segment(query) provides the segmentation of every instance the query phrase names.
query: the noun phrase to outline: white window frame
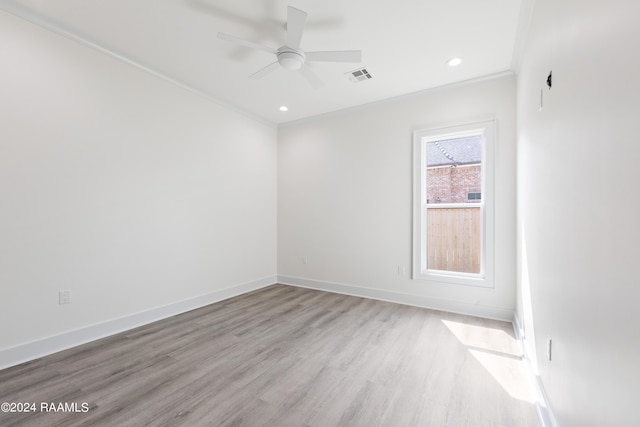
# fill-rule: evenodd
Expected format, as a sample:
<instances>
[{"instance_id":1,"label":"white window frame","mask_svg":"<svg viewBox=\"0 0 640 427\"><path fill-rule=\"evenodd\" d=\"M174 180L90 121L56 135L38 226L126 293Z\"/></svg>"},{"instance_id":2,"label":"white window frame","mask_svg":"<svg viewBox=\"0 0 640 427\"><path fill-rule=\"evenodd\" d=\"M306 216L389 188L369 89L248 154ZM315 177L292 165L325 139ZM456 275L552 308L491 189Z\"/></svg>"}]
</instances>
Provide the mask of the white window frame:
<instances>
[{"instance_id":1,"label":"white window frame","mask_svg":"<svg viewBox=\"0 0 640 427\"><path fill-rule=\"evenodd\" d=\"M460 125L415 131L413 137L413 250L412 279L417 280L422 280L452 284L494 288L494 249L495 245L494 226L494 162L497 126L495 119ZM474 203L470 205L480 209L481 233L480 241L481 249L480 274L446 271L429 269L427 265L426 248L427 244L426 231L427 206L426 199L426 184L427 174L426 143L436 140L451 139L462 137L481 134L484 138L481 173L482 185L482 199L480 203ZM430 204L429 208L449 207L453 204L442 204L437 207Z\"/></svg>"}]
</instances>

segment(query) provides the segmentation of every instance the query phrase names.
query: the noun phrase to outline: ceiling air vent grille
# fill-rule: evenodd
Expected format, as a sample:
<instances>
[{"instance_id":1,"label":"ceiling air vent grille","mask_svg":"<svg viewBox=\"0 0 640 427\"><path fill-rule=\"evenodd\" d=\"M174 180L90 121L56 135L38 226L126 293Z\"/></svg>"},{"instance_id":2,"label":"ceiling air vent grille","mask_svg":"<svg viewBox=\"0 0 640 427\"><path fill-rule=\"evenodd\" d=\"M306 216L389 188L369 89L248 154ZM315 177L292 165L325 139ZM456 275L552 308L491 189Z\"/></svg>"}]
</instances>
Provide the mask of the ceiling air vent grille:
<instances>
[{"instance_id":1,"label":"ceiling air vent grille","mask_svg":"<svg viewBox=\"0 0 640 427\"><path fill-rule=\"evenodd\" d=\"M369 72L366 68L360 68L346 73L351 81L355 83L368 80L372 78L372 77Z\"/></svg>"}]
</instances>

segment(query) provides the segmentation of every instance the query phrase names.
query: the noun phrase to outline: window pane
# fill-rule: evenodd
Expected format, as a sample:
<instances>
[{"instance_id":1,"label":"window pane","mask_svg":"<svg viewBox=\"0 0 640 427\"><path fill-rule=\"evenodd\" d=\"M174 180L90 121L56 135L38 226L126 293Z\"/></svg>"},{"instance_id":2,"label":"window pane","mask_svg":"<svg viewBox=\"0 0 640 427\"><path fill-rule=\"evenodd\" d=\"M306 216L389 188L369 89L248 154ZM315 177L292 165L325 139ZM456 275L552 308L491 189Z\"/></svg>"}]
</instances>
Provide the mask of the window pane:
<instances>
[{"instance_id":1,"label":"window pane","mask_svg":"<svg viewBox=\"0 0 640 427\"><path fill-rule=\"evenodd\" d=\"M429 141L425 143L426 167L426 175L427 227L426 231L427 269L434 270L480 274L480 263L481 235L480 237L481 210L477 204L481 202L482 192L482 149L483 137L479 135ZM458 206L450 208L441 208L430 205L444 203ZM469 205L476 204L475 208Z\"/></svg>"},{"instance_id":2,"label":"window pane","mask_svg":"<svg viewBox=\"0 0 640 427\"><path fill-rule=\"evenodd\" d=\"M466 206L459 208L427 208L426 236L427 240L427 268L435 270L480 274L480 252L481 248L480 229L480 206Z\"/></svg>"},{"instance_id":3,"label":"window pane","mask_svg":"<svg viewBox=\"0 0 640 427\"><path fill-rule=\"evenodd\" d=\"M425 151L427 168L427 203L476 203L481 200L482 144L483 137L480 135L466 137L427 142Z\"/></svg>"}]
</instances>

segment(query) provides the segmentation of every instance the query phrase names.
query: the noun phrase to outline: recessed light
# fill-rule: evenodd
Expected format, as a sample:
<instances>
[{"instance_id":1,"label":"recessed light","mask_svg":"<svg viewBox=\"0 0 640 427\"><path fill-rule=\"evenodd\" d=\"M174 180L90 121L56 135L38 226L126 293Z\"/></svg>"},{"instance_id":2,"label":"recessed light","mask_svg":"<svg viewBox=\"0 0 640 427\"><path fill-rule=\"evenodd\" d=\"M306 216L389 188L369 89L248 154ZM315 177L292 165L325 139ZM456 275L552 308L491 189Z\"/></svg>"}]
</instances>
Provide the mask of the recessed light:
<instances>
[{"instance_id":1,"label":"recessed light","mask_svg":"<svg viewBox=\"0 0 640 427\"><path fill-rule=\"evenodd\" d=\"M283 105L284 106L280 106L279 109L280 111L284 112L288 111L288 107L287 107Z\"/></svg>"},{"instance_id":2,"label":"recessed light","mask_svg":"<svg viewBox=\"0 0 640 427\"><path fill-rule=\"evenodd\" d=\"M454 67L460 65L462 61L462 58L457 57L449 60L447 63L450 67Z\"/></svg>"}]
</instances>

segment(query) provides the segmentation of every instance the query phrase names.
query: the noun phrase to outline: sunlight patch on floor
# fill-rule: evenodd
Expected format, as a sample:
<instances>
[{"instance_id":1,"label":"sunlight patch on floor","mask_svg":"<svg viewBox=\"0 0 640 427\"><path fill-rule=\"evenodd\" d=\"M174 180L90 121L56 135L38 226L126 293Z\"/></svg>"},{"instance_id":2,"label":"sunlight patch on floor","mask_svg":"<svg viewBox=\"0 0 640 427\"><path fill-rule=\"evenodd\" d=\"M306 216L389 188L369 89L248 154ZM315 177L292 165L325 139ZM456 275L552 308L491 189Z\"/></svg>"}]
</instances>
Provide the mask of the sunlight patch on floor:
<instances>
[{"instance_id":1,"label":"sunlight patch on floor","mask_svg":"<svg viewBox=\"0 0 640 427\"><path fill-rule=\"evenodd\" d=\"M522 353L518 341L503 330L494 328L468 324L446 320L441 320L460 342L466 346L489 350L507 354L514 356L521 357Z\"/></svg>"},{"instance_id":2,"label":"sunlight patch on floor","mask_svg":"<svg viewBox=\"0 0 640 427\"><path fill-rule=\"evenodd\" d=\"M517 399L531 403L535 403L530 390L523 364L523 360L496 354L479 350L469 349L469 351L474 357L510 396Z\"/></svg>"},{"instance_id":3,"label":"sunlight patch on floor","mask_svg":"<svg viewBox=\"0 0 640 427\"><path fill-rule=\"evenodd\" d=\"M515 338L503 330L496 328L487 327L446 320L441 320L445 325L460 342L467 347L470 353L508 394L516 399L531 403L535 403L527 375L520 344Z\"/></svg>"}]
</instances>

